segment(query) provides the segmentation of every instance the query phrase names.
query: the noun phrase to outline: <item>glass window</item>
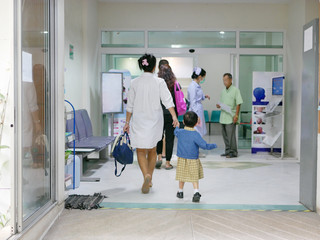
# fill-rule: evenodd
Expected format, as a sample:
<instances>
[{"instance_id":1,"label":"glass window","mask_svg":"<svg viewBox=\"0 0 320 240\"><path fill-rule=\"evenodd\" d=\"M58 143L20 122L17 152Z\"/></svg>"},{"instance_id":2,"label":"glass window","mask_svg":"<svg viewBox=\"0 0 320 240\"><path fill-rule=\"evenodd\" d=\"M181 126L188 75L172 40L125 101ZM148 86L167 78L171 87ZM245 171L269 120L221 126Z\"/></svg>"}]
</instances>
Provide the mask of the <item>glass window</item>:
<instances>
[{"instance_id":1,"label":"glass window","mask_svg":"<svg viewBox=\"0 0 320 240\"><path fill-rule=\"evenodd\" d=\"M101 46L104 47L144 47L145 45L145 41L144 32L142 31L103 31L101 36L102 38Z\"/></svg>"},{"instance_id":2,"label":"glass window","mask_svg":"<svg viewBox=\"0 0 320 240\"><path fill-rule=\"evenodd\" d=\"M240 32L240 48L283 48L283 32Z\"/></svg>"},{"instance_id":3,"label":"glass window","mask_svg":"<svg viewBox=\"0 0 320 240\"><path fill-rule=\"evenodd\" d=\"M213 31L209 32L200 31L194 32L189 31L182 32L156 31L150 31L148 34L149 38L148 47L153 48L236 48L236 32Z\"/></svg>"},{"instance_id":4,"label":"glass window","mask_svg":"<svg viewBox=\"0 0 320 240\"><path fill-rule=\"evenodd\" d=\"M118 70L122 70L125 69L129 71L130 71L132 77L134 78L139 76L140 74L141 76L142 71L139 69L138 60L141 56L135 57L137 56L115 56L114 59L114 68Z\"/></svg>"},{"instance_id":5,"label":"glass window","mask_svg":"<svg viewBox=\"0 0 320 240\"><path fill-rule=\"evenodd\" d=\"M22 19L21 23L22 49L21 55L22 61L22 75L21 84L22 92L21 101L22 110L21 114L22 122L22 144L21 148L22 154L22 159L20 159L22 166L22 199L23 221L25 221L51 200L51 123L51 79L50 75L51 71L50 64L51 55L50 40L51 33L50 24L50 0L24 0L22 6Z\"/></svg>"}]
</instances>

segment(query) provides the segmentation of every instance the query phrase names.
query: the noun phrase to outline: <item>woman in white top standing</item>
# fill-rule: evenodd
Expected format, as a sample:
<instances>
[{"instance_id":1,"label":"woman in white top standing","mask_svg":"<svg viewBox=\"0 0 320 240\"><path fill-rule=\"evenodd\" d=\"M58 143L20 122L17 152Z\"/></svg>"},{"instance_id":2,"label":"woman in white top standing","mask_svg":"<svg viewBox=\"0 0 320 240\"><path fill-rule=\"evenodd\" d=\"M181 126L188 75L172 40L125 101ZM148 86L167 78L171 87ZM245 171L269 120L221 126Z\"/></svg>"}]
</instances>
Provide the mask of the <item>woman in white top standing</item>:
<instances>
[{"instance_id":1,"label":"woman in white top standing","mask_svg":"<svg viewBox=\"0 0 320 240\"><path fill-rule=\"evenodd\" d=\"M200 67L196 67L193 72L192 77L193 81L190 84L188 88L188 100L190 103L189 111L193 111L199 116L200 120L200 122L195 128L200 134L202 138L207 133L203 107L202 103L206 98L210 100L210 96L204 94L200 85L200 82L205 80L206 75L206 71Z\"/></svg>"},{"instance_id":2,"label":"woman in white top standing","mask_svg":"<svg viewBox=\"0 0 320 240\"><path fill-rule=\"evenodd\" d=\"M126 123L124 128L124 132L130 132L131 142L132 147L137 149L138 162L144 178L144 181L142 187L142 193L148 193L149 189L152 185L152 177L156 161L156 146L162 137L164 120L163 117L163 111L161 106L161 102L169 110L173 120L173 126L175 127L179 125L176 114L174 109L174 105L171 94L164 80L155 76L153 73L156 65L156 59L153 55L145 54L138 61L140 69L144 71L142 75L131 82L131 86L128 94L128 98L126 118ZM131 119L131 124L129 124Z\"/></svg>"}]
</instances>

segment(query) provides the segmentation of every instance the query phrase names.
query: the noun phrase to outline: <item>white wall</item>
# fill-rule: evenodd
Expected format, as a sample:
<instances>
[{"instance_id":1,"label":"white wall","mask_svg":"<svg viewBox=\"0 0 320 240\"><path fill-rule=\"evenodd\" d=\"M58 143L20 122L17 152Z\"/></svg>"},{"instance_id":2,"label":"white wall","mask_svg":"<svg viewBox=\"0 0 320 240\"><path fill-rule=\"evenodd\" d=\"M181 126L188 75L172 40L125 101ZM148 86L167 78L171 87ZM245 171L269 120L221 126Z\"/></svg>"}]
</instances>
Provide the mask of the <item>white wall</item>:
<instances>
[{"instance_id":1,"label":"white wall","mask_svg":"<svg viewBox=\"0 0 320 240\"><path fill-rule=\"evenodd\" d=\"M287 151L294 156L300 157L300 140L302 128L301 127L301 117L299 113L301 113L301 92L302 86L301 82L303 63L302 55L303 39L303 25L314 19L319 17L319 2L316 0L308 0L304 1L294 0L289 7L289 20L287 38L287 69L288 75L287 77L291 83L287 88L286 94L287 92L286 102L287 106L286 113L286 143ZM318 166L317 197L316 207L319 214L320 208L320 161L318 155Z\"/></svg>"},{"instance_id":2,"label":"white wall","mask_svg":"<svg viewBox=\"0 0 320 240\"><path fill-rule=\"evenodd\" d=\"M100 83L100 75L99 62L101 58L99 55L100 43L100 34L98 22L98 1L84 0L84 20L83 24L84 34L84 65L87 73L83 75L86 76L85 82L86 86L85 92L83 94L87 97L85 101L86 107L90 115L92 122L93 127L94 135L101 135L101 122L102 118L101 114Z\"/></svg>"},{"instance_id":3,"label":"white wall","mask_svg":"<svg viewBox=\"0 0 320 240\"><path fill-rule=\"evenodd\" d=\"M216 4L194 3L134 3L107 3L99 2L99 23L101 28L113 28L118 30L125 29L176 29L180 30L187 29L199 29L228 28L232 29L236 28L259 29L285 29L287 26L287 5L283 4Z\"/></svg>"},{"instance_id":4,"label":"white wall","mask_svg":"<svg viewBox=\"0 0 320 240\"><path fill-rule=\"evenodd\" d=\"M303 63L302 55L303 39L303 26L314 18L318 18L318 12L319 2L314 0L307 0L303 1L299 0L293 0L289 6L288 13L287 49L287 70L286 93L286 126L285 147L288 154L300 158L300 138L302 129L301 128L301 93L302 85L301 83Z\"/></svg>"},{"instance_id":5,"label":"white wall","mask_svg":"<svg viewBox=\"0 0 320 240\"><path fill-rule=\"evenodd\" d=\"M285 137L285 146L287 153L298 158L300 157L301 116L300 118L301 108L301 82L303 62L302 59L303 33L303 26L305 22L305 2L300 0L296 0L291 4L289 6L288 17L287 46L287 67L286 90L286 106L285 113L286 111L285 122L286 122L285 129L286 134Z\"/></svg>"},{"instance_id":6,"label":"white wall","mask_svg":"<svg viewBox=\"0 0 320 240\"><path fill-rule=\"evenodd\" d=\"M99 74L98 63L99 40L98 19L97 15L98 9L98 5L97 0L65 0L65 93L65 98L75 105L75 109L79 109L83 108L87 110L91 119L93 127L94 135L100 135L101 122L100 93L100 79ZM74 48L74 58L73 60L69 58L69 47L70 43Z\"/></svg>"},{"instance_id":7,"label":"white wall","mask_svg":"<svg viewBox=\"0 0 320 240\"><path fill-rule=\"evenodd\" d=\"M83 31L82 27L83 17L83 7L82 2L79 2L79 0L65 0L65 99L70 101L74 105L75 109L84 108L83 93L83 83L84 79L83 74ZM74 58L73 60L69 58L69 47L70 43L74 48Z\"/></svg>"},{"instance_id":8,"label":"white wall","mask_svg":"<svg viewBox=\"0 0 320 240\"><path fill-rule=\"evenodd\" d=\"M201 85L204 93L209 95L211 99L203 101L203 105L204 109L209 111L209 117L210 119L210 114L212 110L217 110L216 105L219 101L221 93L224 87L222 79L225 72L230 72L230 55L226 54L210 54L206 55L199 55L198 60L198 66L199 66L205 69L207 73L205 82Z\"/></svg>"}]
</instances>

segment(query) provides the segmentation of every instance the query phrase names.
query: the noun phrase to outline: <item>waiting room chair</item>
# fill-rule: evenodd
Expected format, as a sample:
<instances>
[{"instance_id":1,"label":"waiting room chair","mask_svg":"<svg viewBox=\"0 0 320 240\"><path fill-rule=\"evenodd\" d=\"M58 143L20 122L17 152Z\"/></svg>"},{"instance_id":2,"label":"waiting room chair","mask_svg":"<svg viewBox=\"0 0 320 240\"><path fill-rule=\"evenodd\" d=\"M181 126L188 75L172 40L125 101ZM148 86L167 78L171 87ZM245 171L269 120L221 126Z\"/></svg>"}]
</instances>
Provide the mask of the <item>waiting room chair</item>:
<instances>
[{"instance_id":1,"label":"waiting room chair","mask_svg":"<svg viewBox=\"0 0 320 240\"><path fill-rule=\"evenodd\" d=\"M209 122L208 120L209 124L209 135L211 135L211 124L214 123L219 123L220 121L220 117L221 111L219 110L213 110L211 113L211 117Z\"/></svg>"},{"instance_id":2,"label":"waiting room chair","mask_svg":"<svg viewBox=\"0 0 320 240\"><path fill-rule=\"evenodd\" d=\"M212 122L209 118L209 114L207 110L204 110L205 123L208 123L209 127L209 136L211 132L211 124Z\"/></svg>"},{"instance_id":3,"label":"waiting room chair","mask_svg":"<svg viewBox=\"0 0 320 240\"><path fill-rule=\"evenodd\" d=\"M209 120L209 115L207 110L204 110L204 112L205 122L207 123L211 122Z\"/></svg>"},{"instance_id":4,"label":"waiting room chair","mask_svg":"<svg viewBox=\"0 0 320 240\"><path fill-rule=\"evenodd\" d=\"M241 112L240 113L240 117L241 123L240 121L240 126L242 126L242 131L243 131L242 135L243 139L247 139L247 130L253 131L252 130L252 116L251 118L252 112L250 111L243 111ZM250 136L248 139L252 138L251 137L251 133Z\"/></svg>"}]
</instances>

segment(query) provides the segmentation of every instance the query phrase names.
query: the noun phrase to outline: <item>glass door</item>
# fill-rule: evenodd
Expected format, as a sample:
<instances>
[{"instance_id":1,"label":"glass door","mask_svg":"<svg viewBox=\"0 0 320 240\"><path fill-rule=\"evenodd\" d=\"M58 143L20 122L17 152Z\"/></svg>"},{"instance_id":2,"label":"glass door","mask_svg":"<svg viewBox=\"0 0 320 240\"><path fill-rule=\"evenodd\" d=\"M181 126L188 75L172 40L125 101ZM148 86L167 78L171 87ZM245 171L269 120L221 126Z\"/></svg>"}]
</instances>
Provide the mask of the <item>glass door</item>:
<instances>
[{"instance_id":1,"label":"glass door","mask_svg":"<svg viewBox=\"0 0 320 240\"><path fill-rule=\"evenodd\" d=\"M19 79L19 83L21 94L19 105L20 133L18 163L20 169L18 179L19 188L18 195L18 230L20 231L28 225L52 203L54 198L53 194L52 155L52 131L53 127L52 100L53 84L52 73L54 72L52 67L53 51L51 39L53 34L52 22L53 13L52 15L54 1L44 0L25 0L21 2L21 21L20 25L21 43L21 51L18 53L21 58L21 76Z\"/></svg>"},{"instance_id":2,"label":"glass door","mask_svg":"<svg viewBox=\"0 0 320 240\"><path fill-rule=\"evenodd\" d=\"M283 55L240 55L239 68L239 88L244 102L241 106L240 115L241 123L238 129L238 148L251 149L251 125L252 103L252 76L253 72L257 71L264 72L283 72Z\"/></svg>"}]
</instances>

